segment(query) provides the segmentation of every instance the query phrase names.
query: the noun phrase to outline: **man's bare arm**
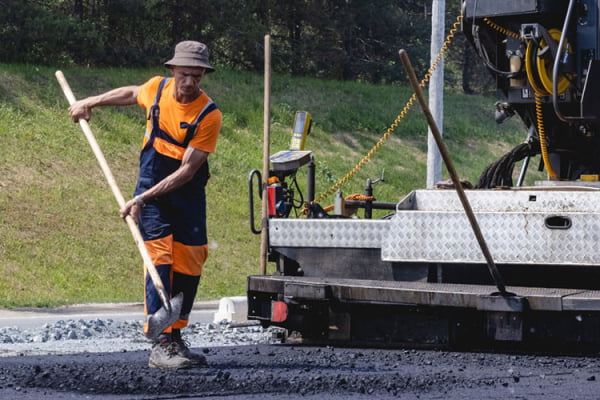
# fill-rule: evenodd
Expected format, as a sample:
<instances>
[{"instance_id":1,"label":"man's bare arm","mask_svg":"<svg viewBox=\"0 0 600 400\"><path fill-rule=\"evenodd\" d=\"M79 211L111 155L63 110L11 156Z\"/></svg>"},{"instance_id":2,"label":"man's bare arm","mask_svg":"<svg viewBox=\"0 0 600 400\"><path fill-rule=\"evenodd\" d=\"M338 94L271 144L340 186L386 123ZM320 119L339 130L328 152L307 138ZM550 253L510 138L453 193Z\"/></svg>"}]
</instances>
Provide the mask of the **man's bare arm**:
<instances>
[{"instance_id":1,"label":"man's bare arm","mask_svg":"<svg viewBox=\"0 0 600 400\"><path fill-rule=\"evenodd\" d=\"M141 202L139 202L134 199L128 201L120 212L122 219L129 215L138 220L140 209L140 204L150 201L152 198L160 196L173 191L184 185L191 180L202 165L207 160L209 153L189 147L185 150L181 166L174 172L168 176L151 188L138 196Z\"/></svg>"},{"instance_id":2,"label":"man's bare arm","mask_svg":"<svg viewBox=\"0 0 600 400\"><path fill-rule=\"evenodd\" d=\"M69 108L69 112L71 117L74 122L78 122L82 118L88 121L91 117L92 109L99 106L119 106L136 104L140 86L126 86L111 90L102 94L95 96L91 96L75 102Z\"/></svg>"}]
</instances>

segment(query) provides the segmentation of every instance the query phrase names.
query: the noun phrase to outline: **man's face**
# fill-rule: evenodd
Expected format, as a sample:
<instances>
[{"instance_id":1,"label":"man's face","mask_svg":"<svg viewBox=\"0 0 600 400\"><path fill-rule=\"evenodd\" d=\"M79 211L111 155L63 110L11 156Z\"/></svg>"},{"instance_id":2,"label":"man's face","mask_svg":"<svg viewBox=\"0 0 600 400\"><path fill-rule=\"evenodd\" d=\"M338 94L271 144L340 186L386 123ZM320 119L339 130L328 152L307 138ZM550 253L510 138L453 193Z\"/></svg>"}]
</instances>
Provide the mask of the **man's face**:
<instances>
[{"instance_id":1,"label":"man's face","mask_svg":"<svg viewBox=\"0 0 600 400\"><path fill-rule=\"evenodd\" d=\"M187 96L193 95L198 93L199 86L205 74L206 69L199 67L180 67L176 66L171 68L172 73L174 77L177 91L180 95Z\"/></svg>"}]
</instances>

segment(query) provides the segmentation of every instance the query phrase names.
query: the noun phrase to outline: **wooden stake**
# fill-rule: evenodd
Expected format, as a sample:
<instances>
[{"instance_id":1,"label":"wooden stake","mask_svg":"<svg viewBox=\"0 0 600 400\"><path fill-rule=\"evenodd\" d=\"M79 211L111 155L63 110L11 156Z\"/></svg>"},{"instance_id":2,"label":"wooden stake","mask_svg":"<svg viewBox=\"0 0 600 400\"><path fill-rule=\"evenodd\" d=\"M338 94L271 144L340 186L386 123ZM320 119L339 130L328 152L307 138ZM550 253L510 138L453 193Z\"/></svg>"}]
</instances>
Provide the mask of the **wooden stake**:
<instances>
[{"instance_id":1,"label":"wooden stake","mask_svg":"<svg viewBox=\"0 0 600 400\"><path fill-rule=\"evenodd\" d=\"M270 103L271 81L271 40L270 35L265 35L264 40L264 114L263 149L262 191L262 208L261 249L260 274L265 275L266 271L268 244L268 196L267 183L269 176L270 158Z\"/></svg>"}]
</instances>

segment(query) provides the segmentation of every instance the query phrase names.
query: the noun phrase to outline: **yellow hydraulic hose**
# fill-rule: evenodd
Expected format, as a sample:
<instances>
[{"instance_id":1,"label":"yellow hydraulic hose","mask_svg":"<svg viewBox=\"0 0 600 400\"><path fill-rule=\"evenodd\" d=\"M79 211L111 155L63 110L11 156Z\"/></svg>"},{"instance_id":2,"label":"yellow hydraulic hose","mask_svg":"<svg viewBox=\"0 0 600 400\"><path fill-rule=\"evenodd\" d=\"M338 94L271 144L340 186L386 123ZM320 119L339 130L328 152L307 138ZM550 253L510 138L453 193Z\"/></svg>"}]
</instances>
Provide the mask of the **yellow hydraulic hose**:
<instances>
[{"instance_id":1,"label":"yellow hydraulic hose","mask_svg":"<svg viewBox=\"0 0 600 400\"><path fill-rule=\"evenodd\" d=\"M536 43L531 39L527 44L525 57L526 69L526 73L530 83L535 92L539 93L544 96L553 94L552 79L552 66L553 60L548 60L533 54L537 49ZM567 90L571 83L567 74L561 73L558 77L558 82L557 87L559 96ZM560 31L556 29L551 29L548 31L552 38L558 41L561 35ZM540 41L539 47L543 48L546 44L543 38ZM534 56L536 61L534 66Z\"/></svg>"},{"instance_id":2,"label":"yellow hydraulic hose","mask_svg":"<svg viewBox=\"0 0 600 400\"><path fill-rule=\"evenodd\" d=\"M538 74L544 87L549 94L553 93L552 71L554 60L550 60L544 59L538 56L537 61ZM562 73L558 76L557 90L559 96L566 91L570 85L569 77L566 74ZM556 29L550 29L548 32L552 38L558 42L561 36L561 32ZM543 38L540 41L540 47L544 47L546 44ZM565 50L564 48L563 51L569 51L568 43Z\"/></svg>"},{"instance_id":3,"label":"yellow hydraulic hose","mask_svg":"<svg viewBox=\"0 0 600 400\"><path fill-rule=\"evenodd\" d=\"M550 164L545 133L544 128L542 106L542 97L551 95L553 92L553 83L551 74L552 68L546 64L552 65L554 61L545 59L535 54L535 67L534 64L534 56L533 51L537 52L538 48L543 48L547 45L543 37L538 46L533 40L529 40L526 47L525 62L525 71L529 82L534 91L535 96L536 116L537 129L539 138L542 157L544 165L550 178L556 179L557 175ZM569 87L571 83L568 74L561 73L558 79L557 87L558 95L564 93ZM519 35L500 26L489 19L485 18L485 22L494 29L504 34L519 39ZM553 40L559 42L561 35L561 31L557 29L551 29L548 31ZM564 51L570 51L568 44L566 44Z\"/></svg>"},{"instance_id":4,"label":"yellow hydraulic hose","mask_svg":"<svg viewBox=\"0 0 600 400\"><path fill-rule=\"evenodd\" d=\"M553 61L533 54L538 50L537 44L531 39L527 44L525 58L525 64L526 74L530 84L534 91L535 97L536 115L537 129L540 142L540 146L543 162L548 174L551 179L556 179L557 175L550 163L548 153L548 148L544 128L542 106L542 97L552 95L553 93L553 83L551 73ZM569 87L571 83L567 74L562 73L558 76L557 91L559 95L565 92ZM558 29L551 29L548 31L553 40L559 41L561 33ZM542 48L546 46L545 40L541 38L539 45Z\"/></svg>"},{"instance_id":5,"label":"yellow hydraulic hose","mask_svg":"<svg viewBox=\"0 0 600 400\"><path fill-rule=\"evenodd\" d=\"M546 96L550 94L543 86L538 85L538 81L534 73L537 72L535 67L533 64L533 53L535 50L535 45L534 41L530 40L527 45L526 49L525 60L525 64L526 74L529 82L535 93L542 96Z\"/></svg>"}]
</instances>

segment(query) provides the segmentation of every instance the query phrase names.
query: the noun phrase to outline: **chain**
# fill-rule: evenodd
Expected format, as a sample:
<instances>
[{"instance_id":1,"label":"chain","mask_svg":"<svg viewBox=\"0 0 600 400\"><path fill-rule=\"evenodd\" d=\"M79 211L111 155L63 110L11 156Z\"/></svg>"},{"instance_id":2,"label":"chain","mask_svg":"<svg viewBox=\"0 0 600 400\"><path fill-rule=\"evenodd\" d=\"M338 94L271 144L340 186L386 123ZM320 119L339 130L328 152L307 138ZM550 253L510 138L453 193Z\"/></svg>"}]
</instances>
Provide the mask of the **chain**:
<instances>
[{"instance_id":1,"label":"chain","mask_svg":"<svg viewBox=\"0 0 600 400\"><path fill-rule=\"evenodd\" d=\"M378 141L364 157L357 163L355 167L336 183L323 193L318 196L313 202L317 203L334 193L343 185L351 179L373 156L381 147L398 126L405 117L416 100L416 95L414 92L402 110L394 121ZM420 83L420 87L425 87L447 50L458 29L463 17L461 13L457 18L447 36L436 58L429 68L427 73Z\"/></svg>"}]
</instances>

